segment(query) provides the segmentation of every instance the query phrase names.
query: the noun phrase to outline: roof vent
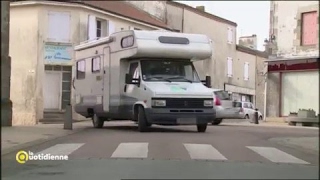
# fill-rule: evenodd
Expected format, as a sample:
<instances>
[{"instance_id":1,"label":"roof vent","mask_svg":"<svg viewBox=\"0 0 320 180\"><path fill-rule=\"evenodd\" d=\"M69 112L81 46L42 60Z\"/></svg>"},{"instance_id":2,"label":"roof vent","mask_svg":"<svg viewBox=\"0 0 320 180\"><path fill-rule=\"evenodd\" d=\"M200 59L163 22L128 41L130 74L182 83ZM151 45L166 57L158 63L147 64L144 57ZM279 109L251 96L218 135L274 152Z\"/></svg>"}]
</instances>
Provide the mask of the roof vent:
<instances>
[{"instance_id":1,"label":"roof vent","mask_svg":"<svg viewBox=\"0 0 320 180\"><path fill-rule=\"evenodd\" d=\"M205 12L205 6L196 6L196 9L200 10L204 12Z\"/></svg>"}]
</instances>

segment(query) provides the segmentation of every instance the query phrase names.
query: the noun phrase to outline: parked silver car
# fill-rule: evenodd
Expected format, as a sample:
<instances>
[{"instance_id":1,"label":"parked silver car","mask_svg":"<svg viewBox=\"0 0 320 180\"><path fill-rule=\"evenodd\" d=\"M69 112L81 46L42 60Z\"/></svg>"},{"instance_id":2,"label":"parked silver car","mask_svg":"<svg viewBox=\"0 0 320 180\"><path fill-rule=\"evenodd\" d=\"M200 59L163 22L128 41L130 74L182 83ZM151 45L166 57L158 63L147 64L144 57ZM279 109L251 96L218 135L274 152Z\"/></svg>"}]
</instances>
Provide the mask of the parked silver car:
<instances>
[{"instance_id":1,"label":"parked silver car","mask_svg":"<svg viewBox=\"0 0 320 180\"><path fill-rule=\"evenodd\" d=\"M232 101L232 100L228 92L225 91L220 89L213 89L214 93L214 99L216 110L216 117L212 122L213 125L219 125L222 121L224 119L245 119L243 118L249 119L253 117L255 110L254 105L250 102L244 102ZM262 119L262 115L259 111L258 113L259 119Z\"/></svg>"},{"instance_id":2,"label":"parked silver car","mask_svg":"<svg viewBox=\"0 0 320 180\"><path fill-rule=\"evenodd\" d=\"M239 112L239 113L238 117L240 118L249 119L253 118L255 113L255 109L254 105L250 102L246 102L234 101L233 104L233 108L236 109L234 110ZM262 113L259 110L258 112L258 119L261 120L263 119Z\"/></svg>"}]
</instances>

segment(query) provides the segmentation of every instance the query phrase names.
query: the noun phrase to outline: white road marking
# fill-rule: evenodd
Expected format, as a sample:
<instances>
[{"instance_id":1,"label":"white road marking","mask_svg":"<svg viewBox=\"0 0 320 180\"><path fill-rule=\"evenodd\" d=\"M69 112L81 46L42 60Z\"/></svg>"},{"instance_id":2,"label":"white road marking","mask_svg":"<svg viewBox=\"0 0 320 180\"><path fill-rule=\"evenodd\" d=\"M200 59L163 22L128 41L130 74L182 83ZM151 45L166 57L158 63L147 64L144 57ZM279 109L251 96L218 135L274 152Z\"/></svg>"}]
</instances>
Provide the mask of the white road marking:
<instances>
[{"instance_id":1,"label":"white road marking","mask_svg":"<svg viewBox=\"0 0 320 180\"><path fill-rule=\"evenodd\" d=\"M261 147L247 146L247 148L248 148L262 156L267 159L273 162L278 163L287 163L304 164L311 164L307 162L297 158L278 149L271 147Z\"/></svg>"},{"instance_id":2,"label":"white road marking","mask_svg":"<svg viewBox=\"0 0 320 180\"><path fill-rule=\"evenodd\" d=\"M113 153L111 157L112 158L147 158L148 156L148 143L120 143L116 150Z\"/></svg>"},{"instance_id":3,"label":"white road marking","mask_svg":"<svg viewBox=\"0 0 320 180\"><path fill-rule=\"evenodd\" d=\"M43 150L35 154L41 154L41 153L45 154L58 155L68 155L80 148L80 147L84 145L84 143L75 143L71 144L57 144L49 148Z\"/></svg>"},{"instance_id":4,"label":"white road marking","mask_svg":"<svg viewBox=\"0 0 320 180\"><path fill-rule=\"evenodd\" d=\"M192 160L193 159L198 159L205 160L203 159L212 160L227 160L227 158L223 156L220 152L211 145L209 144L184 144L184 145L188 152Z\"/></svg>"}]
</instances>

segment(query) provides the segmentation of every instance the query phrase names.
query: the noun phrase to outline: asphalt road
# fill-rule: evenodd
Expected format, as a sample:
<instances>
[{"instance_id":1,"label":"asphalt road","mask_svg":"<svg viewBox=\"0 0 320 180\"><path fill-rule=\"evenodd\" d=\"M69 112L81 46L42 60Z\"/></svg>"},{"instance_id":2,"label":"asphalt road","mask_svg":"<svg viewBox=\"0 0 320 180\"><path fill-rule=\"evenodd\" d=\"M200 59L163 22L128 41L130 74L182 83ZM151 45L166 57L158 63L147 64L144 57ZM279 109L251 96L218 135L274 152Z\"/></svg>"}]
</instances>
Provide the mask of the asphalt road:
<instances>
[{"instance_id":1,"label":"asphalt road","mask_svg":"<svg viewBox=\"0 0 320 180\"><path fill-rule=\"evenodd\" d=\"M153 126L148 133L139 133L135 124L131 122L106 122L104 129L94 129L90 127L81 132L61 138L24 150L36 153L47 153L59 155L69 155L69 161L29 161L24 164L18 164L15 160L15 152L2 157L2 179L109 179L113 180L124 179L164 179L169 178L192 179L228 178L259 179L319 179L319 154L304 149L285 146L269 140L270 138L293 137L318 137L318 130L314 129L233 126L222 125L218 126L208 126L207 133L198 133L195 126L175 126L169 127Z\"/></svg>"}]
</instances>

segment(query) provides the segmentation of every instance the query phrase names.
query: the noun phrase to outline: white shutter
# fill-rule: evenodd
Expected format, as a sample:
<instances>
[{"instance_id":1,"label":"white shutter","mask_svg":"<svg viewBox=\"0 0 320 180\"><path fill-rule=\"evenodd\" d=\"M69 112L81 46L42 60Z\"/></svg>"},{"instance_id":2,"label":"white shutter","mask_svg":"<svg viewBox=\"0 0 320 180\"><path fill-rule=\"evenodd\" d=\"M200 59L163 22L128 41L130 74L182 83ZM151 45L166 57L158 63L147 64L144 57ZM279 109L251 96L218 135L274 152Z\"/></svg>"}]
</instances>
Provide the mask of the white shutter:
<instances>
[{"instance_id":1,"label":"white shutter","mask_svg":"<svg viewBox=\"0 0 320 180\"><path fill-rule=\"evenodd\" d=\"M96 17L92 15L89 15L88 20L88 40L92 40L97 38L97 32Z\"/></svg>"},{"instance_id":2,"label":"white shutter","mask_svg":"<svg viewBox=\"0 0 320 180\"><path fill-rule=\"evenodd\" d=\"M246 62L244 64L244 80L249 80L249 64L250 63Z\"/></svg>"},{"instance_id":3,"label":"white shutter","mask_svg":"<svg viewBox=\"0 0 320 180\"><path fill-rule=\"evenodd\" d=\"M233 29L229 27L227 29L228 35L227 39L228 37L228 43L231 44L233 43Z\"/></svg>"},{"instance_id":4,"label":"white shutter","mask_svg":"<svg viewBox=\"0 0 320 180\"><path fill-rule=\"evenodd\" d=\"M234 64L232 64L233 62L231 57L228 57L227 60L227 75L228 77L232 77L233 69L232 65Z\"/></svg>"},{"instance_id":5,"label":"white shutter","mask_svg":"<svg viewBox=\"0 0 320 180\"><path fill-rule=\"evenodd\" d=\"M48 12L48 33L47 37L48 41L57 42L70 42L70 29L71 25L70 23L71 17L70 13L60 12L54 12L50 11L52 12Z\"/></svg>"},{"instance_id":6,"label":"white shutter","mask_svg":"<svg viewBox=\"0 0 320 180\"><path fill-rule=\"evenodd\" d=\"M108 34L110 35L114 33L115 31L115 26L114 22L110 21L108 21Z\"/></svg>"},{"instance_id":7,"label":"white shutter","mask_svg":"<svg viewBox=\"0 0 320 180\"><path fill-rule=\"evenodd\" d=\"M49 41L57 41L58 39L58 35L60 26L59 23L58 18L59 20L58 14L54 12L48 12L48 37L47 37Z\"/></svg>"},{"instance_id":8,"label":"white shutter","mask_svg":"<svg viewBox=\"0 0 320 180\"><path fill-rule=\"evenodd\" d=\"M70 42L70 32L71 22L70 24L71 17L70 19L71 15L68 13L59 13L60 17L58 18L60 23L59 28L59 37L60 35L59 40L61 42Z\"/></svg>"}]
</instances>

